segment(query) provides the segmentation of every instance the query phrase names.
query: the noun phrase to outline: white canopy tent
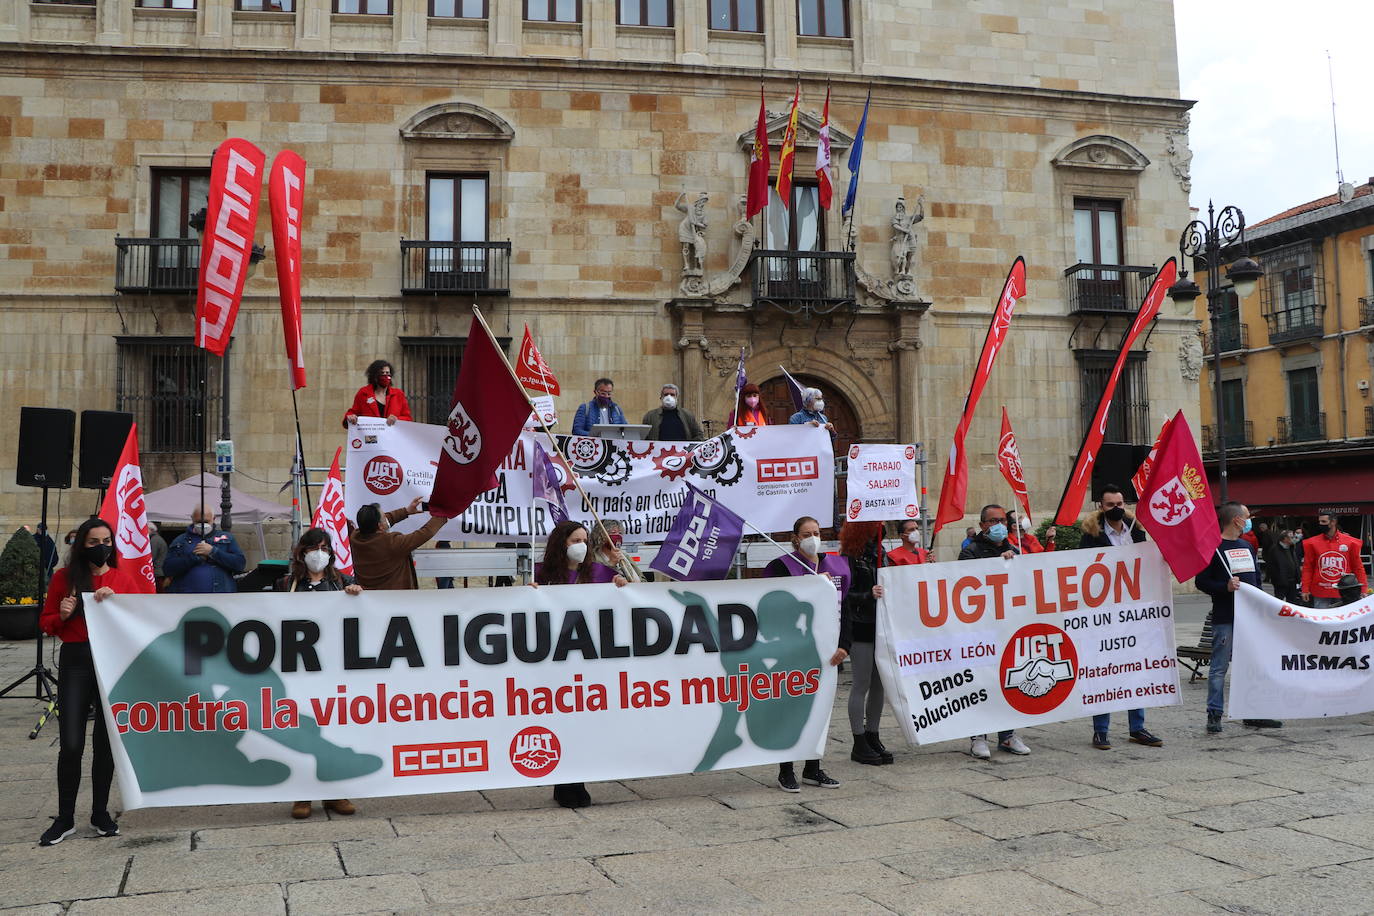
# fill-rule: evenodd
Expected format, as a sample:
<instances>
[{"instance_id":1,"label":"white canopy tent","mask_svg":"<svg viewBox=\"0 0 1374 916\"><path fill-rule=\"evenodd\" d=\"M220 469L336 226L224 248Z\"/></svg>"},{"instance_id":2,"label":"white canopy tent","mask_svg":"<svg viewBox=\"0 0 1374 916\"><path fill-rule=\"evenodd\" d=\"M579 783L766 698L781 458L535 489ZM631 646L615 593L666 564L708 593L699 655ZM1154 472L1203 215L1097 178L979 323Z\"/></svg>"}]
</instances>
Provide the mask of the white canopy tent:
<instances>
[{"instance_id":1,"label":"white canopy tent","mask_svg":"<svg viewBox=\"0 0 1374 916\"><path fill-rule=\"evenodd\" d=\"M201 483L203 478L205 503L219 516L222 480L218 475L207 473L185 479L171 486L145 494L144 501L149 520L160 523L189 524L192 511L201 502L202 494ZM231 485L232 519L235 524L249 523L255 526L263 556L268 556L262 524L268 518L292 518L291 506L285 506L244 493Z\"/></svg>"}]
</instances>

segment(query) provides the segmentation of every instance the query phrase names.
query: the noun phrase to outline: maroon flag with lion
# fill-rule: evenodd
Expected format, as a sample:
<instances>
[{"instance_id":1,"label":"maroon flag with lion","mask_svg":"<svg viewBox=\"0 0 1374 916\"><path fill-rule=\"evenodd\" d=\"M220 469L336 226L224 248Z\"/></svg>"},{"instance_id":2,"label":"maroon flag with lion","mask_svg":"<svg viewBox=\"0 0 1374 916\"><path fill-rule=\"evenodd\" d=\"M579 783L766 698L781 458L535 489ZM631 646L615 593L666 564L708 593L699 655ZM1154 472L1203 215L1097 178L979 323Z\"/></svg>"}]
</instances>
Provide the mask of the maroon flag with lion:
<instances>
[{"instance_id":1,"label":"maroon flag with lion","mask_svg":"<svg viewBox=\"0 0 1374 916\"><path fill-rule=\"evenodd\" d=\"M1139 499L1137 517L1157 544L1163 557L1179 582L1190 579L1207 567L1222 538L1200 454L1183 413L1179 411L1170 422L1158 446L1158 451Z\"/></svg>"},{"instance_id":2,"label":"maroon flag with lion","mask_svg":"<svg viewBox=\"0 0 1374 916\"><path fill-rule=\"evenodd\" d=\"M456 384L429 506L430 514L439 517L452 518L463 513L478 495L497 485L496 471L509 454L531 412L530 402L483 321L474 313Z\"/></svg>"}]
</instances>

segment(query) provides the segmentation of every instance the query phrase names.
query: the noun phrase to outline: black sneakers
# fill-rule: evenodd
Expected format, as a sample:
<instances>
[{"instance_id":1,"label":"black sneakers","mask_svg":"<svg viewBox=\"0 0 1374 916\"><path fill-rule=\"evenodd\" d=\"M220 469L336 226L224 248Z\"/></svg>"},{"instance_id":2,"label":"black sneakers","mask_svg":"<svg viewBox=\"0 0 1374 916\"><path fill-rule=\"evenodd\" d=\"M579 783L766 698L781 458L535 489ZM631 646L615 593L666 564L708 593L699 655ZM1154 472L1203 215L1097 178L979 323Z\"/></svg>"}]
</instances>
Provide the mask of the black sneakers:
<instances>
[{"instance_id":1,"label":"black sneakers","mask_svg":"<svg viewBox=\"0 0 1374 916\"><path fill-rule=\"evenodd\" d=\"M58 844L73 833L75 828L73 819L69 817L54 817L52 825L42 834L39 842L40 846L52 846Z\"/></svg>"},{"instance_id":2,"label":"black sneakers","mask_svg":"<svg viewBox=\"0 0 1374 916\"><path fill-rule=\"evenodd\" d=\"M1207 719L1206 730L1210 733L1220 733L1223 729L1221 712L1207 712Z\"/></svg>"},{"instance_id":3,"label":"black sneakers","mask_svg":"<svg viewBox=\"0 0 1374 916\"><path fill-rule=\"evenodd\" d=\"M777 783L780 789L786 792L793 793L800 793L800 788L796 778L794 769L790 764L779 768L777 779Z\"/></svg>"},{"instance_id":4,"label":"black sneakers","mask_svg":"<svg viewBox=\"0 0 1374 916\"><path fill-rule=\"evenodd\" d=\"M828 776L823 770L818 767L814 770L804 770L802 780L809 785L830 789L836 788L840 786L840 782Z\"/></svg>"},{"instance_id":5,"label":"black sneakers","mask_svg":"<svg viewBox=\"0 0 1374 916\"><path fill-rule=\"evenodd\" d=\"M91 825L99 836L106 837L115 836L119 836L119 828L116 822L107 810L92 815L91 820Z\"/></svg>"}]
</instances>

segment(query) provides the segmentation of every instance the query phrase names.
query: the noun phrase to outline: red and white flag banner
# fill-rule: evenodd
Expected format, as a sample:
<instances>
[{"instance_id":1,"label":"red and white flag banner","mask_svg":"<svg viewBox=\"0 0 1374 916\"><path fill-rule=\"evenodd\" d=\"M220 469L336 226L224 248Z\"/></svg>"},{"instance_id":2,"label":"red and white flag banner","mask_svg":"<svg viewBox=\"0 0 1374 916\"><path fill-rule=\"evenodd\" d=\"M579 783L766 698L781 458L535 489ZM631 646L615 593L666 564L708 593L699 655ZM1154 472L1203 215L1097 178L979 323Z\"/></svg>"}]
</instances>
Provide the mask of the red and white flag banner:
<instances>
[{"instance_id":1,"label":"red and white flag banner","mask_svg":"<svg viewBox=\"0 0 1374 916\"><path fill-rule=\"evenodd\" d=\"M937 533L944 525L961 520L965 514L968 480L965 442L977 404L986 385L997 357L1007 337L1015 305L1028 292L1024 257L1018 256L1011 267L998 300L971 384L960 420L955 431L941 488L939 505L933 533Z\"/></svg>"},{"instance_id":2,"label":"red and white flag banner","mask_svg":"<svg viewBox=\"0 0 1374 916\"><path fill-rule=\"evenodd\" d=\"M1091 481L1092 468L1105 436L1107 422L1115 391L1131 349L1139 336L1156 317L1169 288L1177 278L1177 261L1171 257L1157 274L1122 342L1118 356L1103 391L1093 420L1086 432L1073 470L1067 481L1055 518L1056 525L1072 525L1078 518Z\"/></svg>"},{"instance_id":3,"label":"red and white flag banner","mask_svg":"<svg viewBox=\"0 0 1374 916\"><path fill-rule=\"evenodd\" d=\"M320 500L311 523L312 527L324 529L328 533L333 547L335 568L345 574L352 575L354 571L351 557L343 481L340 465L341 447L337 450L320 496Z\"/></svg>"},{"instance_id":4,"label":"red and white flag banner","mask_svg":"<svg viewBox=\"0 0 1374 916\"><path fill-rule=\"evenodd\" d=\"M1024 477L1024 471L1019 450L1006 408L1002 407L1002 425L997 454L999 469L1011 488L1027 519L1032 518L1028 495L1028 490Z\"/></svg>"},{"instance_id":5,"label":"red and white flag banner","mask_svg":"<svg viewBox=\"0 0 1374 916\"><path fill-rule=\"evenodd\" d=\"M295 390L306 387L306 374L302 351L301 278L301 236L306 164L294 151L284 150L275 157L270 172L268 192L274 252L282 314L285 348Z\"/></svg>"},{"instance_id":6,"label":"red and white flag banner","mask_svg":"<svg viewBox=\"0 0 1374 916\"><path fill-rule=\"evenodd\" d=\"M538 349L526 323L524 333L515 368L516 377L527 390L543 392L552 395L560 395L560 387L556 377Z\"/></svg>"},{"instance_id":7,"label":"red and white flag banner","mask_svg":"<svg viewBox=\"0 0 1374 916\"><path fill-rule=\"evenodd\" d=\"M1149 453L1132 478L1132 485L1137 495L1137 500L1144 491L1161 446L1172 422L1172 417L1165 420Z\"/></svg>"},{"instance_id":8,"label":"red and white flag banner","mask_svg":"<svg viewBox=\"0 0 1374 916\"><path fill-rule=\"evenodd\" d=\"M1139 495L1137 518L1157 544L1161 553L1178 581L1182 582L1195 576L1208 566L1222 539L1201 455L1181 409L1170 422L1145 488Z\"/></svg>"},{"instance_id":9,"label":"red and white flag banner","mask_svg":"<svg viewBox=\"0 0 1374 916\"><path fill-rule=\"evenodd\" d=\"M137 441L137 424L133 423L130 429L100 509L100 517L114 526L113 539L120 563L136 582L149 594L156 592L156 581L153 564L149 528L144 499L144 490Z\"/></svg>"},{"instance_id":10,"label":"red and white flag banner","mask_svg":"<svg viewBox=\"0 0 1374 916\"><path fill-rule=\"evenodd\" d=\"M195 326L195 344L223 357L231 338L249 267L266 158L264 153L249 141L236 138L227 140L216 149L212 165L205 227L202 233Z\"/></svg>"}]
</instances>

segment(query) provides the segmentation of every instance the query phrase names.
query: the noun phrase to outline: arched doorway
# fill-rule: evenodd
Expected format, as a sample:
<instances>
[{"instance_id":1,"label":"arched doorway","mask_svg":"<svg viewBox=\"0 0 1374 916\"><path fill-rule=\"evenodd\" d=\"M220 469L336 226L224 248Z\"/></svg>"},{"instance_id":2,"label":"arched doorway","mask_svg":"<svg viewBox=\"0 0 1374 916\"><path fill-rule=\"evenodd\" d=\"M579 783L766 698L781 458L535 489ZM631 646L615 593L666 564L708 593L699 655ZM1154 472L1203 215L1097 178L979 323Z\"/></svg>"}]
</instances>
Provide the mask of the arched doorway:
<instances>
[{"instance_id":1,"label":"arched doorway","mask_svg":"<svg viewBox=\"0 0 1374 916\"><path fill-rule=\"evenodd\" d=\"M832 385L817 378L804 375L795 375L796 380L805 387L813 387L821 390L826 406L825 412L835 427L834 443L837 454L845 454L851 444L861 441L862 432L856 413L846 398ZM760 384L761 400L771 424L786 424L795 410L786 378L779 375Z\"/></svg>"}]
</instances>

